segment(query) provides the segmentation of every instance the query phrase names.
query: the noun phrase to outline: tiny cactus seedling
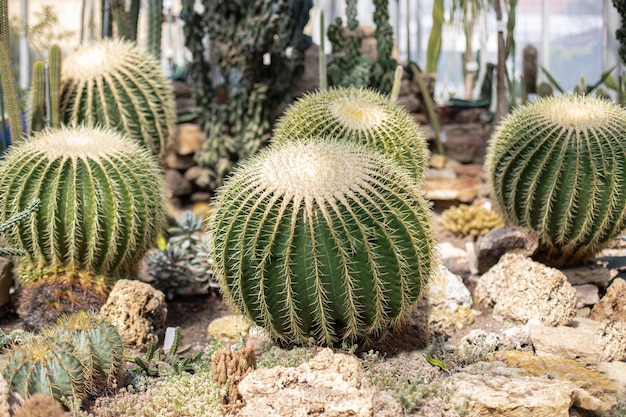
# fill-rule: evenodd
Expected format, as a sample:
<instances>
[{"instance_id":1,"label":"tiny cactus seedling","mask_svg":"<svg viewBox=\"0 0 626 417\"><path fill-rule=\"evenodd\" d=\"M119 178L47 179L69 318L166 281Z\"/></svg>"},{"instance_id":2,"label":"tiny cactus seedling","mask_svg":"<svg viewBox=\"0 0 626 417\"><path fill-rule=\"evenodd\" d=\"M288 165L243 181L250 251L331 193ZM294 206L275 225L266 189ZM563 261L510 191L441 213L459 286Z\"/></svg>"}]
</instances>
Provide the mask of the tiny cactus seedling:
<instances>
[{"instance_id":1,"label":"tiny cactus seedling","mask_svg":"<svg viewBox=\"0 0 626 417\"><path fill-rule=\"evenodd\" d=\"M385 96L372 90L352 87L338 88L310 93L292 105L279 120L274 133L273 142L278 143L300 138L315 137L333 137L370 146L395 159L412 173L421 182L428 166L428 152L425 137L418 125L407 111Z\"/></svg>"},{"instance_id":2,"label":"tiny cactus seedling","mask_svg":"<svg viewBox=\"0 0 626 417\"><path fill-rule=\"evenodd\" d=\"M393 160L363 145L335 140L309 139L274 145L248 160L219 190L208 224L209 251L214 263L214 273L225 297L233 307L267 330L272 338L284 344L305 344L336 345L356 343L368 344L381 340L405 323L431 274L434 263L433 243L428 206L410 174Z\"/></svg>"},{"instance_id":3,"label":"tiny cactus seedling","mask_svg":"<svg viewBox=\"0 0 626 417\"><path fill-rule=\"evenodd\" d=\"M603 99L586 96L561 96L542 99L517 109L502 122L490 142L486 157L492 198L508 223L525 227L538 232L542 248L541 259L552 265L573 264L583 261L592 256L608 242L619 235L626 226L626 141L626 110L616 104Z\"/></svg>"},{"instance_id":4,"label":"tiny cactus seedling","mask_svg":"<svg viewBox=\"0 0 626 417\"><path fill-rule=\"evenodd\" d=\"M172 87L165 78L155 57L141 50L131 42L110 39L81 47L63 60L61 80L61 118L67 124L85 124L91 126L105 126L117 129L127 134L145 146L155 155L161 156L166 152L168 143L174 133L176 115Z\"/></svg>"},{"instance_id":5,"label":"tiny cactus seedling","mask_svg":"<svg viewBox=\"0 0 626 417\"><path fill-rule=\"evenodd\" d=\"M56 271L59 267L68 272L83 271L115 278L134 274L140 259L153 244L165 221L165 188L162 172L156 160L147 150L120 133L105 129L79 128L61 128L45 132L40 132L27 141L11 147L0 164L0 222L4 221L22 210L36 197L41 201L40 209L26 222L21 222L13 233L7 234L8 242L27 253L21 263L21 281L31 281L48 275L46 270Z\"/></svg>"}]
</instances>

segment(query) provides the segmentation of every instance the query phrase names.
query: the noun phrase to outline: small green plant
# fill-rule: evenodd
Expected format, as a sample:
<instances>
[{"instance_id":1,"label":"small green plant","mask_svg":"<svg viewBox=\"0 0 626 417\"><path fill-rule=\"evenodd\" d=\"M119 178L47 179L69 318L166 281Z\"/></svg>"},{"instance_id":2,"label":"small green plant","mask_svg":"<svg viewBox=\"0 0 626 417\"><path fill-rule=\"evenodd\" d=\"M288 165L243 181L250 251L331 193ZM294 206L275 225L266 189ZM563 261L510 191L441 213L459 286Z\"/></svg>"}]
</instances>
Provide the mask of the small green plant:
<instances>
[{"instance_id":1,"label":"small green plant","mask_svg":"<svg viewBox=\"0 0 626 417\"><path fill-rule=\"evenodd\" d=\"M148 274L151 278L150 284L162 291L171 299L176 295L194 293L217 287L217 283L213 280L212 263L206 252L207 241L202 237L203 225L203 218L197 216L191 211L185 211L180 219L176 219L176 225L168 229L167 233L169 237L166 242L165 248L149 253L145 261Z\"/></svg>"},{"instance_id":2,"label":"small green plant","mask_svg":"<svg viewBox=\"0 0 626 417\"><path fill-rule=\"evenodd\" d=\"M161 156L167 151L168 144L174 134L176 114L173 93L171 83L166 79L156 58L127 41L108 39L81 47L63 59L61 78L61 118L66 125L104 126L118 130L128 135L151 151L154 155Z\"/></svg>"},{"instance_id":3,"label":"small green plant","mask_svg":"<svg viewBox=\"0 0 626 417\"><path fill-rule=\"evenodd\" d=\"M507 223L522 226L538 232L543 260L553 265L572 264L584 261L621 233L626 226L626 184L622 180L626 175L626 157L622 140L626 133L626 111L620 106L607 100L586 96L562 96L544 98L518 108L501 123L490 142L486 158L492 198Z\"/></svg>"},{"instance_id":4,"label":"small green plant","mask_svg":"<svg viewBox=\"0 0 626 417\"><path fill-rule=\"evenodd\" d=\"M276 125L272 142L277 143L309 137L332 137L347 141L368 145L395 159L412 173L418 181L422 181L428 166L428 151L425 137L418 125L406 110L385 96L373 90L353 87L347 87L309 93L288 108Z\"/></svg>"},{"instance_id":5,"label":"small green plant","mask_svg":"<svg viewBox=\"0 0 626 417\"><path fill-rule=\"evenodd\" d=\"M379 152L360 144L318 138L277 144L249 160L219 191L208 224L209 250L215 266L214 271L222 292L232 307L265 329L274 340L286 344L307 344L310 338L319 345L370 344L385 338L404 324L431 275L435 262L428 206L410 173Z\"/></svg>"},{"instance_id":6,"label":"small green plant","mask_svg":"<svg viewBox=\"0 0 626 417\"><path fill-rule=\"evenodd\" d=\"M63 319L57 324L44 330L42 334L23 338L20 344L13 344L6 353L7 357L2 366L2 373L10 387L24 398L39 393L52 397L58 401L65 397L84 399L89 395L103 391L120 378L123 372L123 348L121 340L113 326L103 321L97 316L83 312Z\"/></svg>"}]
</instances>

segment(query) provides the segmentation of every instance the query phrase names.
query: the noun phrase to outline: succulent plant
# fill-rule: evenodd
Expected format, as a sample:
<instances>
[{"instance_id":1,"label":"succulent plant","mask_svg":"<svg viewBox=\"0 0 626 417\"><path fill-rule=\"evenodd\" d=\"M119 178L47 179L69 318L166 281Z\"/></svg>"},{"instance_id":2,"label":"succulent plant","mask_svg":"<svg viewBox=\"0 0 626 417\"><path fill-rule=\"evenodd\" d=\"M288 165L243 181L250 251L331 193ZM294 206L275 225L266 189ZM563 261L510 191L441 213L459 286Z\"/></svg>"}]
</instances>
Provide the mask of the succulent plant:
<instances>
[{"instance_id":1,"label":"succulent plant","mask_svg":"<svg viewBox=\"0 0 626 417\"><path fill-rule=\"evenodd\" d=\"M161 156L166 152L168 143L174 133L176 115L172 86L165 78L155 57L141 50L133 43L127 41L107 39L96 43L86 45L64 58L61 77L61 118L67 124L85 124L89 126L105 126L117 129L127 134L146 147L155 155Z\"/></svg>"},{"instance_id":2,"label":"succulent plant","mask_svg":"<svg viewBox=\"0 0 626 417\"><path fill-rule=\"evenodd\" d=\"M89 394L100 391L107 387L98 384L105 384L120 376L123 370L123 347L119 336L112 325L102 321L98 315L83 313L63 318L57 325L44 330L42 334L34 335L22 339L20 344L12 346L6 353L7 358L3 364L2 373L10 387L24 398L36 393L47 395L59 401L64 397L83 399Z\"/></svg>"},{"instance_id":3,"label":"succulent plant","mask_svg":"<svg viewBox=\"0 0 626 417\"><path fill-rule=\"evenodd\" d=\"M544 98L518 108L503 121L490 141L486 157L492 198L508 223L525 227L538 232L545 261L553 265L574 264L592 256L626 227L626 158L624 140L626 133L626 110L613 102L588 96L563 96Z\"/></svg>"},{"instance_id":4,"label":"succulent plant","mask_svg":"<svg viewBox=\"0 0 626 417\"><path fill-rule=\"evenodd\" d=\"M93 128L63 128L40 132L30 139L10 148L0 166L0 222L5 221L25 208L35 198L41 199L41 207L31 220L18 225L15 232L7 235L7 240L26 253L21 266L21 280L25 282L47 276L51 270L54 274L60 269L66 274L82 271L104 275L113 278L131 275L136 271L138 261L154 243L157 235L165 221L165 189L163 175L156 161L149 152L124 135L107 129Z\"/></svg>"},{"instance_id":5,"label":"succulent plant","mask_svg":"<svg viewBox=\"0 0 626 417\"><path fill-rule=\"evenodd\" d=\"M299 138L314 137L335 137L369 145L394 158L415 175L419 181L423 180L428 164L428 151L425 137L417 124L407 111L385 96L372 90L351 87L347 87L309 93L289 107L277 123L272 141L276 143Z\"/></svg>"},{"instance_id":6,"label":"succulent plant","mask_svg":"<svg viewBox=\"0 0 626 417\"><path fill-rule=\"evenodd\" d=\"M145 261L147 272L151 279L150 284L168 295L168 299L172 299L176 294L188 294L217 287L217 283L213 280L212 261L207 258L206 248L207 242L202 236L203 227L202 225L203 219L191 211L185 211L181 219L176 221L176 225L168 229L169 238L164 249L159 249L148 254Z\"/></svg>"},{"instance_id":7,"label":"succulent plant","mask_svg":"<svg viewBox=\"0 0 626 417\"><path fill-rule=\"evenodd\" d=\"M454 233L465 235L477 236L486 234L492 229L505 226L504 219L496 212L484 206L475 203L471 205L463 204L451 207L443 211L441 216L440 223L445 229Z\"/></svg>"},{"instance_id":8,"label":"succulent plant","mask_svg":"<svg viewBox=\"0 0 626 417\"><path fill-rule=\"evenodd\" d=\"M224 296L233 307L265 329L274 340L286 344L306 344L312 339L315 343L329 345L354 342L367 344L381 340L404 324L431 274L434 263L433 243L428 206L410 174L391 159L364 145L327 139L308 139L277 144L248 159L218 191L214 208L208 222L209 253L214 262L214 273Z\"/></svg>"}]
</instances>

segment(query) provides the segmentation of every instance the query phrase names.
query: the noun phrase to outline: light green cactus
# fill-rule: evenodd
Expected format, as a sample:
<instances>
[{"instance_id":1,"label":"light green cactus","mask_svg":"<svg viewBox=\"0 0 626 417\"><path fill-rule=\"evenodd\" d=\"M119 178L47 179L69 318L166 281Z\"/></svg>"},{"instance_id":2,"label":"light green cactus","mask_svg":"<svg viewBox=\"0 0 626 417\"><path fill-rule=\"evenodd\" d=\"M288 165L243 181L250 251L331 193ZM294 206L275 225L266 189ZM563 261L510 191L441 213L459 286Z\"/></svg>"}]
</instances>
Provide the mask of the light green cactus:
<instances>
[{"instance_id":1,"label":"light green cactus","mask_svg":"<svg viewBox=\"0 0 626 417\"><path fill-rule=\"evenodd\" d=\"M40 132L27 141L10 147L0 166L0 222L4 221L22 210L35 198L41 199L41 208L29 221L20 223L15 233L7 235L8 242L27 253L20 265L22 281L35 280L57 270L67 273L82 271L114 278L133 274L138 262L148 249L153 246L165 220L165 189L163 175L157 162L149 152L126 136L114 131L100 128L63 128Z\"/></svg>"},{"instance_id":2,"label":"light green cactus","mask_svg":"<svg viewBox=\"0 0 626 417\"><path fill-rule=\"evenodd\" d=\"M2 363L2 373L12 390L27 398L36 393L40 393L60 401L63 397L84 400L87 396L111 387L115 379L123 374L123 346L119 335L112 325L105 322L95 313L82 313L62 318L57 324L46 329L39 335L29 333L20 337L20 343L12 345L5 353L6 358Z\"/></svg>"},{"instance_id":3,"label":"light green cactus","mask_svg":"<svg viewBox=\"0 0 626 417\"><path fill-rule=\"evenodd\" d=\"M419 126L408 112L388 97L372 90L352 87L342 87L310 93L290 106L278 122L274 131L273 143L308 137L336 137L344 140L368 145L395 159L412 173L418 181L422 181L428 166L428 152L426 139Z\"/></svg>"},{"instance_id":4,"label":"light green cactus","mask_svg":"<svg viewBox=\"0 0 626 417\"><path fill-rule=\"evenodd\" d=\"M428 205L410 174L391 159L363 145L335 140L309 139L280 143L262 151L247 161L218 191L214 209L208 223L209 257L214 260L214 273L225 297L233 307L267 330L272 338L284 344L306 344L312 339L316 344L329 345L360 343L367 345L381 340L402 326L410 314L431 274L435 261Z\"/></svg>"},{"instance_id":5,"label":"light green cactus","mask_svg":"<svg viewBox=\"0 0 626 417\"><path fill-rule=\"evenodd\" d=\"M106 39L83 47L64 58L61 79L61 118L67 124L85 124L89 126L101 125L117 129L127 134L145 146L155 155L161 156L167 151L167 146L175 131L175 106L172 87L161 71L160 64L154 56L141 50L133 43L127 41Z\"/></svg>"},{"instance_id":6,"label":"light green cactus","mask_svg":"<svg viewBox=\"0 0 626 417\"><path fill-rule=\"evenodd\" d=\"M544 98L516 109L500 125L489 143L486 157L492 197L508 223L523 226L538 232L542 248L541 252L547 262L555 265L577 263L593 255L626 227L626 157L624 141L626 134L626 110L612 102L588 96L563 96Z\"/></svg>"}]
</instances>

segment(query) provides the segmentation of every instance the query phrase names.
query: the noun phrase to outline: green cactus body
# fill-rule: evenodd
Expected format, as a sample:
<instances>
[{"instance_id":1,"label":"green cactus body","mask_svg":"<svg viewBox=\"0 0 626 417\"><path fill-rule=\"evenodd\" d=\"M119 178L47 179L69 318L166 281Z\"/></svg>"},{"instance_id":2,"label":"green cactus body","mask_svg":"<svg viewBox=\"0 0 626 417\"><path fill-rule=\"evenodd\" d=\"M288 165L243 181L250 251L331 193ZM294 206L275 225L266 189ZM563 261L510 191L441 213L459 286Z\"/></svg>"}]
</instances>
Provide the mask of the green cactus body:
<instances>
[{"instance_id":1,"label":"green cactus body","mask_svg":"<svg viewBox=\"0 0 626 417\"><path fill-rule=\"evenodd\" d=\"M2 372L12 390L16 391L25 398L35 393L41 393L60 401L63 396L84 399L89 395L101 393L123 374L123 348L121 338L112 325L103 321L97 314L81 312L68 316L64 316L53 326L47 328L40 334L31 334L20 339L20 343L12 346L6 353L6 360L3 365Z\"/></svg>"},{"instance_id":2,"label":"green cactus body","mask_svg":"<svg viewBox=\"0 0 626 417\"><path fill-rule=\"evenodd\" d=\"M61 116L66 124L86 124L90 126L100 125L115 128L127 134L145 146L155 155L161 156L166 152L168 143L175 131L175 104L171 85L165 78L155 57L141 50L131 42L107 39L103 41L85 46L63 59L61 81Z\"/></svg>"},{"instance_id":3,"label":"green cactus body","mask_svg":"<svg viewBox=\"0 0 626 417\"><path fill-rule=\"evenodd\" d=\"M27 117L29 132L32 133L40 131L45 128L46 123L45 92L45 61L39 60L33 64L32 71L31 89L29 95L28 117Z\"/></svg>"},{"instance_id":4,"label":"green cactus body","mask_svg":"<svg viewBox=\"0 0 626 417\"><path fill-rule=\"evenodd\" d=\"M27 222L22 222L13 233L7 234L8 241L27 253L21 265L23 269L38 272L34 274L23 274L22 279L27 281L46 276L46 271L63 270L64 274L83 271L115 278L133 274L140 259L153 244L165 221L165 188L162 173L157 162L148 151L120 133L105 129L79 128L61 128L45 132L40 132L27 141L10 148L0 166L0 221L4 221L23 209L35 198L41 199L41 209Z\"/></svg>"},{"instance_id":5,"label":"green cactus body","mask_svg":"<svg viewBox=\"0 0 626 417\"><path fill-rule=\"evenodd\" d=\"M85 371L82 364L74 354L72 345L63 343L58 344L44 338L35 336L22 341L20 345L16 345L7 353L8 357L4 364L3 375L12 390L20 394L24 399L35 393L40 393L59 400L63 397L85 398Z\"/></svg>"},{"instance_id":6,"label":"green cactus body","mask_svg":"<svg viewBox=\"0 0 626 417\"><path fill-rule=\"evenodd\" d=\"M426 140L419 126L405 109L393 102L387 97L372 90L348 87L310 93L292 105L279 120L274 131L273 142L277 143L299 138L314 137L333 137L364 144L376 148L385 154L396 159L416 177L419 182L423 180L428 164L428 153Z\"/></svg>"},{"instance_id":7,"label":"green cactus body","mask_svg":"<svg viewBox=\"0 0 626 417\"><path fill-rule=\"evenodd\" d=\"M232 306L266 329L274 340L287 344L307 344L312 337L315 343L328 345L357 342L367 344L381 340L405 323L429 277L434 264L433 241L427 205L408 172L377 151L358 144L316 139L278 144L263 151L248 161L219 189L207 232L210 256L214 261L215 273L223 293Z\"/></svg>"},{"instance_id":8,"label":"green cactus body","mask_svg":"<svg viewBox=\"0 0 626 417\"><path fill-rule=\"evenodd\" d=\"M508 223L523 226L538 232L546 262L556 265L580 262L595 254L606 243L617 236L626 226L626 184L623 180L626 176L626 159L624 138L626 134L626 111L618 105L602 99L585 96L564 96L544 98L517 109L503 121L491 140L487 152L487 163L492 197Z\"/></svg>"},{"instance_id":9,"label":"green cactus body","mask_svg":"<svg viewBox=\"0 0 626 417\"><path fill-rule=\"evenodd\" d=\"M124 359L123 354L123 343L118 333L112 325L102 320L97 314L80 312L75 314L61 317L56 325L47 330L46 335L56 341L68 343L74 346L74 354L88 370L87 375L86 385L89 392L103 392L111 382L118 378L123 370Z\"/></svg>"}]
</instances>

